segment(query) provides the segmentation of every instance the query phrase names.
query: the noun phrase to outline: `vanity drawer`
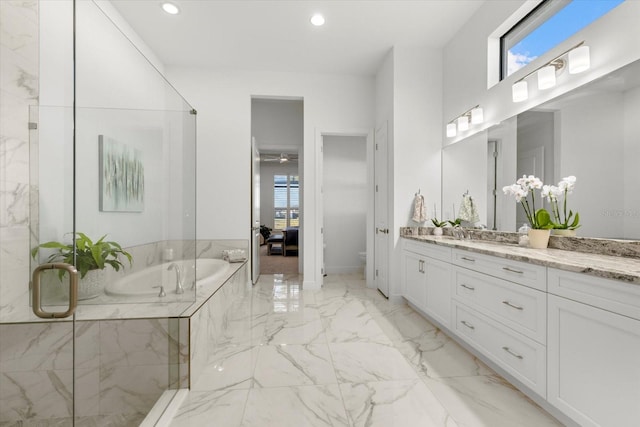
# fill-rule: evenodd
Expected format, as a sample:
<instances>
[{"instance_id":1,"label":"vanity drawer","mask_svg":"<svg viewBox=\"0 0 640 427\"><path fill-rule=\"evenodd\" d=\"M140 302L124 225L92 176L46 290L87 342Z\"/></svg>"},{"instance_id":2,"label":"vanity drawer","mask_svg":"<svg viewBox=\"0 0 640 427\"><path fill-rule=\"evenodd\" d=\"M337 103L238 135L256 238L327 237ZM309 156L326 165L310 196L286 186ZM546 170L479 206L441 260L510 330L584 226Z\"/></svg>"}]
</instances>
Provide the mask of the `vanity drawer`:
<instances>
[{"instance_id":1,"label":"vanity drawer","mask_svg":"<svg viewBox=\"0 0 640 427\"><path fill-rule=\"evenodd\" d=\"M454 300L453 306L455 319L454 326L456 334L535 392L544 398L546 397L546 347L511 330L505 326Z\"/></svg>"},{"instance_id":2,"label":"vanity drawer","mask_svg":"<svg viewBox=\"0 0 640 427\"><path fill-rule=\"evenodd\" d=\"M446 262L451 262L451 256L452 250L451 248L426 242L421 242L405 239L404 242L404 249L424 256L440 260Z\"/></svg>"},{"instance_id":3,"label":"vanity drawer","mask_svg":"<svg viewBox=\"0 0 640 427\"><path fill-rule=\"evenodd\" d=\"M542 291L546 291L546 267L517 261L510 260L505 258L490 256L462 250L454 249L452 255L454 264L503 279L514 282L537 289Z\"/></svg>"},{"instance_id":4,"label":"vanity drawer","mask_svg":"<svg viewBox=\"0 0 640 427\"><path fill-rule=\"evenodd\" d=\"M640 284L629 283L551 268L549 268L548 292L563 297L636 319L640 320Z\"/></svg>"},{"instance_id":5,"label":"vanity drawer","mask_svg":"<svg viewBox=\"0 0 640 427\"><path fill-rule=\"evenodd\" d=\"M458 267L455 267L454 273L455 293L456 298L477 309L493 319L497 320L542 344L546 344L546 294L540 291L490 276Z\"/></svg>"}]
</instances>

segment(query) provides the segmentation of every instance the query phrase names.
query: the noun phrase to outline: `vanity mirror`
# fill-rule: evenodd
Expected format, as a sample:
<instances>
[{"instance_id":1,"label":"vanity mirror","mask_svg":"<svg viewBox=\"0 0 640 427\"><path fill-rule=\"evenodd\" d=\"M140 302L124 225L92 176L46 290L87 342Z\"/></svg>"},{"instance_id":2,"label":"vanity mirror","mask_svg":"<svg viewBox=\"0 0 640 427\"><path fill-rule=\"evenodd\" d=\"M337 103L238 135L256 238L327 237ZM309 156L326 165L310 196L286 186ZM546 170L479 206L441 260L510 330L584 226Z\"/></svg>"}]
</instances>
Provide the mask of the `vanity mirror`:
<instances>
[{"instance_id":1,"label":"vanity mirror","mask_svg":"<svg viewBox=\"0 0 640 427\"><path fill-rule=\"evenodd\" d=\"M503 195L502 187L513 184L523 174L539 176L544 183L556 185L564 177L573 175L577 177L576 190L569 197L569 208L580 213L582 226L578 230L578 236L640 240L640 61L636 61L607 75L452 145L445 147L442 153L442 207L445 218L456 214L465 191L472 195L480 213L480 222L488 228L503 231L516 231L526 220L513 198Z\"/></svg>"}]
</instances>

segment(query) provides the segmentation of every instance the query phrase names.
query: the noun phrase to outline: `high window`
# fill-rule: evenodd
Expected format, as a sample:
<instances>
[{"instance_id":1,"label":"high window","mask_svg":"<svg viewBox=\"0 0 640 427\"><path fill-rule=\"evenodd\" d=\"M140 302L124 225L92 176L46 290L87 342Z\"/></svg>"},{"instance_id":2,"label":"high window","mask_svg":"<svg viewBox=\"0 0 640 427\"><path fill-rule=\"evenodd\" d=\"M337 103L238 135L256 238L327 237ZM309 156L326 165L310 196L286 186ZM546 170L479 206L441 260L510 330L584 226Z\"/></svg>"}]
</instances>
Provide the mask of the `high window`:
<instances>
[{"instance_id":1,"label":"high window","mask_svg":"<svg viewBox=\"0 0 640 427\"><path fill-rule=\"evenodd\" d=\"M625 0L544 0L531 12L520 21L501 38L501 79L505 78L587 26L623 2Z\"/></svg>"},{"instance_id":2,"label":"high window","mask_svg":"<svg viewBox=\"0 0 640 427\"><path fill-rule=\"evenodd\" d=\"M274 229L282 230L288 227L295 227L299 226L299 180L297 175L274 175Z\"/></svg>"}]
</instances>

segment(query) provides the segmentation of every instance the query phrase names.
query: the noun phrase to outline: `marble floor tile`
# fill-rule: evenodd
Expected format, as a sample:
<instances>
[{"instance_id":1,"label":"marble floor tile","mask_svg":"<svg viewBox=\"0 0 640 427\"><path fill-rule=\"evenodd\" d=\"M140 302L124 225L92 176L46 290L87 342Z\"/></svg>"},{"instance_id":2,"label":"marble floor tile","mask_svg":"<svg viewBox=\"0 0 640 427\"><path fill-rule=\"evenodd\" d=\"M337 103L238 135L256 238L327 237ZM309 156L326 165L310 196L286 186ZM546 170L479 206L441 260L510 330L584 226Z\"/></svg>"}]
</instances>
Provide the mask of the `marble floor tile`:
<instances>
[{"instance_id":1,"label":"marble floor tile","mask_svg":"<svg viewBox=\"0 0 640 427\"><path fill-rule=\"evenodd\" d=\"M417 379L418 375L397 349L390 345L385 345L366 342L362 343L330 343L329 347L331 352L336 373L339 383L351 382L357 383L386 380Z\"/></svg>"},{"instance_id":2,"label":"marble floor tile","mask_svg":"<svg viewBox=\"0 0 640 427\"><path fill-rule=\"evenodd\" d=\"M326 343L326 338L321 319L313 317L308 319L303 316L284 316L272 315L267 321L265 329L265 334L264 343L269 345L288 344L299 344Z\"/></svg>"},{"instance_id":3,"label":"marble floor tile","mask_svg":"<svg viewBox=\"0 0 640 427\"><path fill-rule=\"evenodd\" d=\"M182 403L178 412L170 424L171 427L199 427L211 425L223 425L226 427L236 427L241 426L243 414L249 390L226 390L228 391L208 392L203 392L191 391Z\"/></svg>"},{"instance_id":4,"label":"marble floor tile","mask_svg":"<svg viewBox=\"0 0 640 427\"><path fill-rule=\"evenodd\" d=\"M213 359L209 360L208 366L204 370L198 379L196 378L190 390L202 391L209 390L246 389L253 387L253 376L259 350L259 346L246 348L239 348L234 352L221 353L215 354Z\"/></svg>"},{"instance_id":5,"label":"marble floor tile","mask_svg":"<svg viewBox=\"0 0 640 427\"><path fill-rule=\"evenodd\" d=\"M405 427L409 426L432 427L453 427L458 425L423 382L419 380L408 380L403 381L390 381L353 384L349 383L340 385L350 423L354 427Z\"/></svg>"},{"instance_id":6,"label":"marble floor tile","mask_svg":"<svg viewBox=\"0 0 640 427\"><path fill-rule=\"evenodd\" d=\"M336 309L334 315L323 318L323 325L325 329L328 341L333 343L346 342L369 342L390 345L391 341L359 300L352 299L347 302Z\"/></svg>"},{"instance_id":7,"label":"marble floor tile","mask_svg":"<svg viewBox=\"0 0 640 427\"><path fill-rule=\"evenodd\" d=\"M482 362L470 353L466 351L453 340L438 329L432 329L413 339L408 339L404 342L396 343L396 347L417 370L421 374L429 378L474 376L481 375L489 375L494 372Z\"/></svg>"},{"instance_id":8,"label":"marble floor tile","mask_svg":"<svg viewBox=\"0 0 640 427\"><path fill-rule=\"evenodd\" d=\"M560 426L563 425L498 375L453 378L427 379L426 384L456 421L464 426L485 427L527 427Z\"/></svg>"},{"instance_id":9,"label":"marble floor tile","mask_svg":"<svg viewBox=\"0 0 640 427\"><path fill-rule=\"evenodd\" d=\"M255 387L272 387L306 385L335 384L337 380L333 367L328 346L324 344L311 344L307 345L270 345L261 347L254 375Z\"/></svg>"},{"instance_id":10,"label":"marble floor tile","mask_svg":"<svg viewBox=\"0 0 640 427\"><path fill-rule=\"evenodd\" d=\"M250 390L242 423L242 427L264 427L268 426L289 427L328 427L349 426L340 391L337 385L324 385L322 386L309 386L270 388L266 389L256 388Z\"/></svg>"}]
</instances>

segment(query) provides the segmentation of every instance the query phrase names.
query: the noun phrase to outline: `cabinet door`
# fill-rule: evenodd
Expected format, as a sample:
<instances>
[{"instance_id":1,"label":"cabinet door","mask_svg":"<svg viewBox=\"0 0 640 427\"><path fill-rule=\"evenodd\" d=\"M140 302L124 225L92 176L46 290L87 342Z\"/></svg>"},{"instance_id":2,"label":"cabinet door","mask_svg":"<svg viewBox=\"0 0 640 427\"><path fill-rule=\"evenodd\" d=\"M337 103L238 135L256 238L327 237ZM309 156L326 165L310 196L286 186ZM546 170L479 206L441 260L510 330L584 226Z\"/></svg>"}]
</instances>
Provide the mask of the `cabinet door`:
<instances>
[{"instance_id":1,"label":"cabinet door","mask_svg":"<svg viewBox=\"0 0 640 427\"><path fill-rule=\"evenodd\" d=\"M549 295L548 304L549 313L548 356L548 401L583 426L637 426L640 421L640 321L636 320L553 295Z\"/></svg>"},{"instance_id":2,"label":"cabinet door","mask_svg":"<svg viewBox=\"0 0 640 427\"><path fill-rule=\"evenodd\" d=\"M418 308L424 311L426 304L426 292L424 267L425 263L423 257L412 252L404 251L403 254L403 269L404 277L403 296Z\"/></svg>"},{"instance_id":3,"label":"cabinet door","mask_svg":"<svg viewBox=\"0 0 640 427\"><path fill-rule=\"evenodd\" d=\"M425 311L443 325L448 327L450 325L451 309L451 280L452 268L450 264L437 260L429 258L425 258L425 265L423 269L426 271L426 306Z\"/></svg>"}]
</instances>

